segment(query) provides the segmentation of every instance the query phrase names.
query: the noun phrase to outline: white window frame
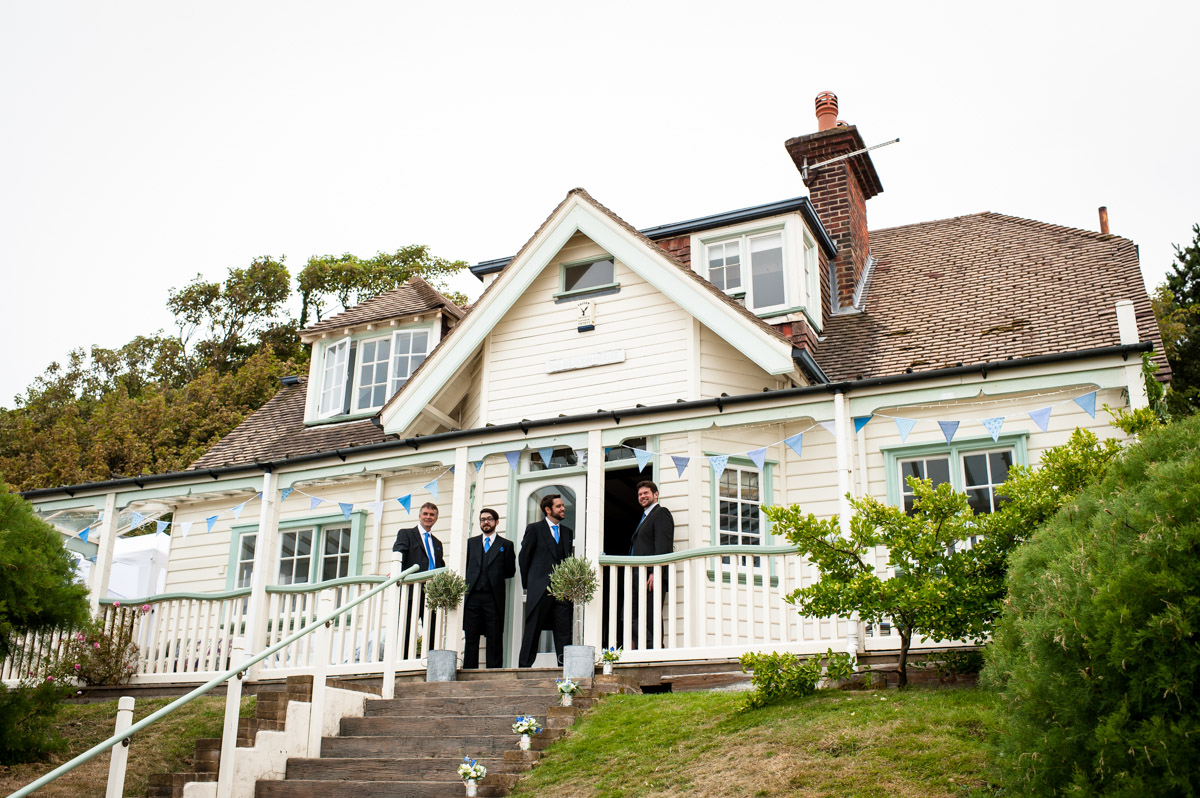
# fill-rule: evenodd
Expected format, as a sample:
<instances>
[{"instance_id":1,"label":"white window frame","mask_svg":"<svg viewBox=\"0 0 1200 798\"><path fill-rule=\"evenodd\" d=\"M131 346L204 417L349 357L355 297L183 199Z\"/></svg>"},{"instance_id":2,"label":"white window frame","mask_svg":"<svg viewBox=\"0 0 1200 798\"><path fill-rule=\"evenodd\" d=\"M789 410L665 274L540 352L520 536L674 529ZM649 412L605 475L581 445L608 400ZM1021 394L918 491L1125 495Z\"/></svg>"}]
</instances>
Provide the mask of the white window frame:
<instances>
[{"instance_id":1,"label":"white window frame","mask_svg":"<svg viewBox=\"0 0 1200 798\"><path fill-rule=\"evenodd\" d=\"M391 345L391 356L389 361L388 382L388 399L401 389L416 369L411 368L411 346L408 354L410 367L409 374L396 386L396 361L399 355L397 345L402 335L413 335L423 331L427 333L425 350L422 359L422 364L429 355L436 344L434 337L434 329L428 325L416 325L393 331Z\"/></svg>"},{"instance_id":2,"label":"white window frame","mask_svg":"<svg viewBox=\"0 0 1200 798\"><path fill-rule=\"evenodd\" d=\"M396 385L396 349L402 336L426 332L426 341L422 361L427 358L440 341L441 324L440 317L435 315L433 319L385 329L366 330L336 339L326 339L314 343L309 375L309 387L307 401L306 422L337 420L341 417L372 413L379 410L382 405L367 407L358 405L358 392L361 385L361 371L357 356L363 342L390 339L387 386L384 405L404 383ZM326 403L322 403L327 367L331 365L330 357L336 358L344 345L346 354L341 373L344 379L336 387L336 397L331 393ZM350 370L350 352L352 346L355 353L353 374ZM347 391L351 391L350 410L346 411Z\"/></svg>"},{"instance_id":3,"label":"white window frame","mask_svg":"<svg viewBox=\"0 0 1200 798\"><path fill-rule=\"evenodd\" d=\"M277 542L273 556L267 564L268 572L272 574L272 584L310 584L321 581L326 559L325 546L329 531L347 530L346 544L350 548L335 555L338 560L345 559L348 576L357 576L361 572L365 529L365 511L355 510L348 521L340 514L307 519L298 519L281 522L277 535ZM233 526L227 584L227 589L237 589L243 567L245 567L248 588L253 575L253 552L249 560L242 560L243 541L253 540L257 548L259 534L257 523ZM293 582L279 581L281 567L284 561L283 554L284 536L290 534L300 535L307 532L311 537L308 566L303 580L295 579L294 566L292 570Z\"/></svg>"},{"instance_id":4,"label":"white window frame","mask_svg":"<svg viewBox=\"0 0 1200 798\"><path fill-rule=\"evenodd\" d=\"M393 371L395 335L387 336L377 336L365 337L356 342L356 360L354 366L354 377L352 389L352 403L351 412L364 412L380 408L394 392L390 390ZM385 342L389 345L386 363L386 371L384 379L384 400L380 404L360 405L359 400L363 386L362 381L362 370L363 362L357 355L361 355L364 345L371 343L379 344ZM372 363L380 363L377 358ZM379 383L371 383L372 387Z\"/></svg>"},{"instance_id":5,"label":"white window frame","mask_svg":"<svg viewBox=\"0 0 1200 798\"><path fill-rule=\"evenodd\" d=\"M345 403L345 393L347 382L351 337L347 336L338 340L330 342L323 347L317 378L317 416L322 419L342 414ZM340 382L326 389L326 376L332 373L335 381L340 374ZM339 369L335 361L341 351L342 361ZM332 391L328 406L324 401L328 391ZM332 364L330 358L336 359ZM332 398L336 395L336 401Z\"/></svg>"},{"instance_id":6,"label":"white window frame","mask_svg":"<svg viewBox=\"0 0 1200 798\"><path fill-rule=\"evenodd\" d=\"M760 471L752 464L747 465L729 462L720 477L713 476L713 545L728 545L721 542L721 535L731 533L721 528L721 501L731 501L737 503L738 511L739 529L737 533L740 542L731 545L767 545L769 538L768 522L761 508L770 504L768 493L769 478L767 467ZM741 529L742 514L740 509L744 503L757 506L757 521L758 525L757 540L744 543L740 539L745 536ZM742 472L755 474L758 479L758 497L757 501L742 498ZM738 497L731 499L721 495L721 480L729 473L737 474ZM761 569L766 559L756 556L739 555L740 567L744 568L748 565L757 570ZM728 556L722 556L721 561L722 569L729 569L731 565Z\"/></svg>"}]
</instances>

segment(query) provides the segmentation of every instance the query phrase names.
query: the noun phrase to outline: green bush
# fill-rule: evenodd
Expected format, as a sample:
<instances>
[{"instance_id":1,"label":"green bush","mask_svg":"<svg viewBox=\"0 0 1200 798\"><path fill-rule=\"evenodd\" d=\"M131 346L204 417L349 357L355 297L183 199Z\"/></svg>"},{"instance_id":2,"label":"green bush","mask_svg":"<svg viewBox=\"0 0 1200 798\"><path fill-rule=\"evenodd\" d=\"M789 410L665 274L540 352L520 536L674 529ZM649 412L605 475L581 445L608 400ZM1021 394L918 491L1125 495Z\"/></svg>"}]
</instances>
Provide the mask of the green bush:
<instances>
[{"instance_id":1,"label":"green bush","mask_svg":"<svg viewBox=\"0 0 1200 798\"><path fill-rule=\"evenodd\" d=\"M55 732L54 722L60 702L67 691L59 680L49 677L37 684L24 683L12 689L0 683L0 729L5 730L0 736L0 765L11 765L45 759L48 754L62 751L68 742Z\"/></svg>"},{"instance_id":2,"label":"green bush","mask_svg":"<svg viewBox=\"0 0 1200 798\"><path fill-rule=\"evenodd\" d=\"M1064 507L1013 556L1009 576L1009 596L989 650L984 677L1002 692L1000 749L1009 770L1011 792L1026 795L1193 795L1200 790L1200 559L1200 416L1150 431L1108 468L1106 476Z\"/></svg>"},{"instance_id":3,"label":"green bush","mask_svg":"<svg viewBox=\"0 0 1200 798\"><path fill-rule=\"evenodd\" d=\"M829 648L822 662L822 656L815 656L804 659L789 653L745 653L739 660L744 672L752 672L753 691L747 694L742 710L762 708L775 700L807 696L814 693L822 676L834 682L848 678L853 671L853 662L847 653L836 654Z\"/></svg>"},{"instance_id":4,"label":"green bush","mask_svg":"<svg viewBox=\"0 0 1200 798\"><path fill-rule=\"evenodd\" d=\"M117 603L106 614L102 622L91 622L73 633L66 641L56 667L51 671L58 679L76 679L88 686L128 684L136 672L139 650L133 640L136 618L149 610L149 604L143 609L124 607Z\"/></svg>"}]
</instances>

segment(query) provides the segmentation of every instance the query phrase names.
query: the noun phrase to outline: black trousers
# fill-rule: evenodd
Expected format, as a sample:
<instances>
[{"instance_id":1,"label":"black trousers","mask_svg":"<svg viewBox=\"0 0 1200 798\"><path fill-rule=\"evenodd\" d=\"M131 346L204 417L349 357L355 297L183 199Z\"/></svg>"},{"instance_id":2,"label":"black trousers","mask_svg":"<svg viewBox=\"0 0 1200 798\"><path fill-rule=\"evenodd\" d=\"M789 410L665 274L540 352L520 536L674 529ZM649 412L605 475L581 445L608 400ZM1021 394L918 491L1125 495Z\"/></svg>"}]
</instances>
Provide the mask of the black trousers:
<instances>
[{"instance_id":1,"label":"black trousers","mask_svg":"<svg viewBox=\"0 0 1200 798\"><path fill-rule=\"evenodd\" d=\"M503 635L504 615L497 606L494 596L490 591L473 590L467 597L464 606L463 628L465 635L465 647L463 661L463 669L474 669L479 667L479 640L481 635L486 638L486 667L490 669L501 668L503 656Z\"/></svg>"},{"instance_id":2,"label":"black trousers","mask_svg":"<svg viewBox=\"0 0 1200 798\"><path fill-rule=\"evenodd\" d=\"M546 593L531 610L527 610L521 648L519 658L519 668L531 667L537 655L538 638L543 629L552 629L558 664L563 665L563 648L571 642L573 605L558 601Z\"/></svg>"},{"instance_id":3,"label":"black trousers","mask_svg":"<svg viewBox=\"0 0 1200 798\"><path fill-rule=\"evenodd\" d=\"M669 569L665 566L657 569L655 588L653 592L646 591L646 582L653 568L633 568L635 581L631 591L632 603L631 619L632 627L631 641L634 649L642 648L643 642L639 635L638 613L640 604L645 603L645 625L644 644L646 649L661 648L661 644L653 639L654 619L657 604L661 608L669 583Z\"/></svg>"},{"instance_id":4,"label":"black trousers","mask_svg":"<svg viewBox=\"0 0 1200 798\"><path fill-rule=\"evenodd\" d=\"M404 641L403 648L403 658L408 659L411 653L417 653L417 656L428 656L428 652L436 646L436 613L432 616L429 631L429 639L423 640L420 652L410 652L410 645L408 637L408 631L411 624L412 614L414 610L412 597L410 594L406 607L403 599L401 605L403 616L403 626L401 630L401 636ZM417 615L417 635L421 635L421 625L423 620L424 606L424 588L421 587L416 609Z\"/></svg>"}]
</instances>

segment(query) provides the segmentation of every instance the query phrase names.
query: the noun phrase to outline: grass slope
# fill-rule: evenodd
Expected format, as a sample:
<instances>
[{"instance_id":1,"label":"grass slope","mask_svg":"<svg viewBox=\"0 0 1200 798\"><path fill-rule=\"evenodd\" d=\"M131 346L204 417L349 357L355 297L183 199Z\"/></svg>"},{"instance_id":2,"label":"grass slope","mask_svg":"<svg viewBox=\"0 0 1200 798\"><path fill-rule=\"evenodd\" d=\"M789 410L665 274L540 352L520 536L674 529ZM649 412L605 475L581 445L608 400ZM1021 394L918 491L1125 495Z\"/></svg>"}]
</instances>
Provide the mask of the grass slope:
<instances>
[{"instance_id":1,"label":"grass slope","mask_svg":"<svg viewBox=\"0 0 1200 798\"><path fill-rule=\"evenodd\" d=\"M737 713L742 696L734 693L694 693L608 697L575 725L571 734L551 749L553 753L519 787L514 796L586 797L707 795L734 796L836 796L852 798L978 797L997 794L989 778L993 758L986 741L994 722L995 695L978 689L914 689L905 691L823 692L807 698L784 701L755 712Z\"/></svg>"},{"instance_id":2,"label":"grass slope","mask_svg":"<svg viewBox=\"0 0 1200 798\"><path fill-rule=\"evenodd\" d=\"M124 796L144 796L150 774L187 771L196 738L220 736L225 702L224 696L201 696L134 737L131 743ZM115 701L65 705L61 708L56 726L69 743L67 750L43 763L34 763L0 768L0 795L7 795L111 736L113 732L118 705ZM110 755L103 753L36 792L37 798L103 798L106 788ZM173 698L140 699L135 706L134 722L167 705ZM243 717L253 714L255 698L246 696L243 700L241 713Z\"/></svg>"}]
</instances>

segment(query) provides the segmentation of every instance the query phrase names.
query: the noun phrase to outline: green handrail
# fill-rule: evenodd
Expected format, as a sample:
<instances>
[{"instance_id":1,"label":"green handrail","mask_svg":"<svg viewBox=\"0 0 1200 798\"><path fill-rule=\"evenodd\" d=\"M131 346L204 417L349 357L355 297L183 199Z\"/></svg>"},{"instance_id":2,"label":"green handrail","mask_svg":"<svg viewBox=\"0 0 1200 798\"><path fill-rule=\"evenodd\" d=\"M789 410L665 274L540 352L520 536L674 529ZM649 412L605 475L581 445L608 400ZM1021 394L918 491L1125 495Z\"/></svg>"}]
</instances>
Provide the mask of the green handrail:
<instances>
[{"instance_id":1,"label":"green handrail","mask_svg":"<svg viewBox=\"0 0 1200 798\"><path fill-rule=\"evenodd\" d=\"M599 561L600 566L611 565L648 566L668 564L690 559L720 556L742 555L763 556L795 554L799 552L799 547L792 545L761 546L757 545L725 545L704 547L659 555L635 556L601 555Z\"/></svg>"},{"instance_id":2,"label":"green handrail","mask_svg":"<svg viewBox=\"0 0 1200 798\"><path fill-rule=\"evenodd\" d=\"M275 644L238 666L228 670L131 726L123 732L116 734L8 796L8 798L22 798L93 758L114 745L142 730L180 707L205 694L235 675L240 674L259 662L314 631L335 618L416 572L419 566L415 565L395 576L388 578L372 590L337 609L332 613Z\"/></svg>"},{"instance_id":3,"label":"green handrail","mask_svg":"<svg viewBox=\"0 0 1200 798\"><path fill-rule=\"evenodd\" d=\"M221 600L250 596L251 588L240 588L235 590L205 593L182 592L158 594L153 596L125 599L103 598L98 602L102 605L110 606L118 602L129 607L136 607L146 604L151 604L180 599L191 600ZM317 592L326 588L365 583L370 584L380 582L388 578L380 575L361 575L338 578L319 583L301 583L293 585L268 585L265 589L267 593L291 594L292 593ZM414 572L410 569L403 572L407 574L402 581L407 584L425 581L442 569Z\"/></svg>"}]
</instances>

